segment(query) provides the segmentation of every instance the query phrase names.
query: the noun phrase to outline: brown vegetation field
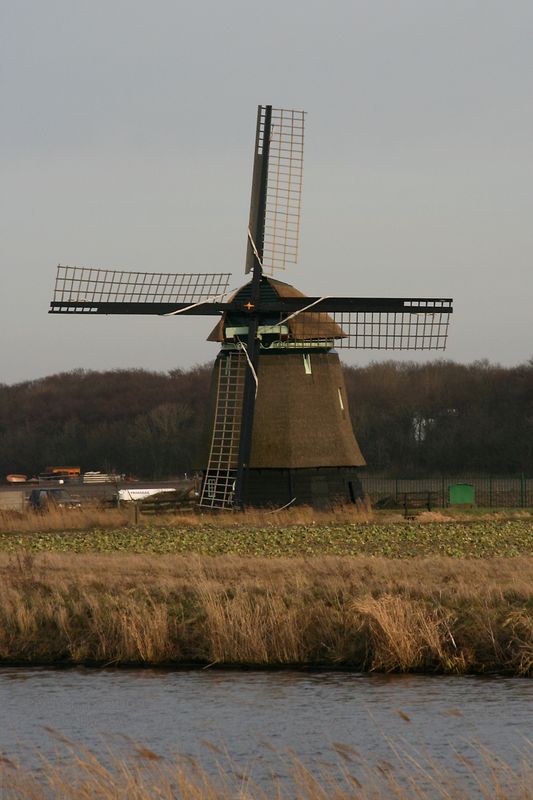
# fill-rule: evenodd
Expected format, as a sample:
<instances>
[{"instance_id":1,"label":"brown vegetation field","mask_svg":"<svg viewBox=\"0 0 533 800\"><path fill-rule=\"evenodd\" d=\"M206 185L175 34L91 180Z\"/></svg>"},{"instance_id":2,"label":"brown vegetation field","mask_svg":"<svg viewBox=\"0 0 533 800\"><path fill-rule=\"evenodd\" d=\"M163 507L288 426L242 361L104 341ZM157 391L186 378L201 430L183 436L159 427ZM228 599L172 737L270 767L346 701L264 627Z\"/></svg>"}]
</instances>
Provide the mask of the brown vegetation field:
<instances>
[{"instance_id":1,"label":"brown vegetation field","mask_svg":"<svg viewBox=\"0 0 533 800\"><path fill-rule=\"evenodd\" d=\"M293 665L361 670L463 673L499 672L518 675L533 675L533 557L466 559L439 557L399 559L360 556L352 558L328 556L283 558L183 555L40 553L0 553L1 602L0 607L0 662L20 664L251 665L277 667Z\"/></svg>"},{"instance_id":2,"label":"brown vegetation field","mask_svg":"<svg viewBox=\"0 0 533 800\"><path fill-rule=\"evenodd\" d=\"M275 524L280 526L314 524L338 524L361 523L376 518L369 506L346 505L322 511L306 506L293 507L280 511L249 509L244 513L228 511L220 512L203 512L188 508L182 512L146 515L132 503L126 503L117 508L104 508L97 502L86 502L81 509L51 508L44 513L8 511L0 511L0 532L57 532L103 529L118 529L145 523L158 527L170 525L177 528L196 528L204 526L215 526L220 529L239 526L254 528ZM401 512L395 514L385 513L382 520L402 520Z\"/></svg>"}]
</instances>

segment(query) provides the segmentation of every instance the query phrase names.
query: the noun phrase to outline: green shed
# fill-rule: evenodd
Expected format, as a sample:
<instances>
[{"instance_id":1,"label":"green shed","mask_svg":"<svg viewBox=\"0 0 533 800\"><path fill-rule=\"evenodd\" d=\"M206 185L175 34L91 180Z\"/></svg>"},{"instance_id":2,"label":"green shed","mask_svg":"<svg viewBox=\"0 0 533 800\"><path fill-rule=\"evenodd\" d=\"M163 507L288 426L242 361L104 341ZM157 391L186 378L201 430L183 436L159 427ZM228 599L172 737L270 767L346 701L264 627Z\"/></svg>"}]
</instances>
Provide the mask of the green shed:
<instances>
[{"instance_id":1,"label":"green shed","mask_svg":"<svg viewBox=\"0 0 533 800\"><path fill-rule=\"evenodd\" d=\"M475 489L474 485L467 483L458 483L449 485L449 505L475 505Z\"/></svg>"}]
</instances>

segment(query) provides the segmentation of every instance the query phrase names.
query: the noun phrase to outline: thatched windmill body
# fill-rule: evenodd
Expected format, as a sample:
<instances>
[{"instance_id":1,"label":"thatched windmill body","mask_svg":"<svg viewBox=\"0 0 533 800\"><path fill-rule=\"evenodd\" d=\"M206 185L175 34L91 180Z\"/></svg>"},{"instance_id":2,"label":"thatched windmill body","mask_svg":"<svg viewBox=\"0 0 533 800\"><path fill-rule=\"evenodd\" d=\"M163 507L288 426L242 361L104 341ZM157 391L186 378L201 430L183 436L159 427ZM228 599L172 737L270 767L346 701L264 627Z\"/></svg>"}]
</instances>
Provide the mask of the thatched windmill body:
<instances>
[{"instance_id":1,"label":"thatched windmill body","mask_svg":"<svg viewBox=\"0 0 533 800\"><path fill-rule=\"evenodd\" d=\"M252 188L245 271L252 279L228 296L229 273L179 274L145 273L59 266L50 313L213 315L220 317L209 338L221 345L213 371L205 438L199 465L203 472L200 505L209 508L231 508L249 505L283 505L294 502L321 505L339 501L354 502L363 495L358 471L365 463L352 429L338 348L406 349L445 349L452 300L440 298L307 297L290 285L274 279L271 274L297 259L303 162L304 112L258 107Z\"/></svg>"}]
</instances>

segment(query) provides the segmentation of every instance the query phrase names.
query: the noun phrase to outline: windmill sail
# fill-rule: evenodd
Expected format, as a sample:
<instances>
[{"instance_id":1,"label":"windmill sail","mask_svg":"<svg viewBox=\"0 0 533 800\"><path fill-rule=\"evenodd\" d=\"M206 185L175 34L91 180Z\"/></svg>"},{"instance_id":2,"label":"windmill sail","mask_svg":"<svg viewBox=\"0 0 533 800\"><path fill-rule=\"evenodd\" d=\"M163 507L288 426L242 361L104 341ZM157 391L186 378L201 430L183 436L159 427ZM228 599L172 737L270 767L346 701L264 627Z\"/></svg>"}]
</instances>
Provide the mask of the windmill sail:
<instances>
[{"instance_id":1,"label":"windmill sail","mask_svg":"<svg viewBox=\"0 0 533 800\"><path fill-rule=\"evenodd\" d=\"M261 105L258 110L249 229L253 237L260 221L263 230L262 241L252 243L248 241L245 273L252 271L255 259L254 244L258 251L264 272L271 274L278 269L284 269L287 263L297 263L299 237L303 166L304 128L305 111L272 108L267 116L267 107ZM262 198L261 175L265 157L267 161L266 197Z\"/></svg>"},{"instance_id":2,"label":"windmill sail","mask_svg":"<svg viewBox=\"0 0 533 800\"><path fill-rule=\"evenodd\" d=\"M280 315L278 326L272 326L271 330L279 335L280 344L287 348L287 342L299 345L303 342L319 346L327 341L337 349L433 350L445 350L446 348L452 301L444 299L397 300L389 308L387 302L378 299L372 302L364 298L335 298L333 302L324 301L315 307L332 306L326 312L304 311L290 315ZM349 307L360 303L364 307L354 310ZM374 308L364 309L365 301Z\"/></svg>"},{"instance_id":3,"label":"windmill sail","mask_svg":"<svg viewBox=\"0 0 533 800\"><path fill-rule=\"evenodd\" d=\"M146 304L195 304L211 298L223 296L227 291L231 273L157 273L124 271L120 270L58 265L50 313L70 313L97 312L101 308L113 305L113 313L120 313L120 306L124 306L128 313L135 313L129 309Z\"/></svg>"}]
</instances>

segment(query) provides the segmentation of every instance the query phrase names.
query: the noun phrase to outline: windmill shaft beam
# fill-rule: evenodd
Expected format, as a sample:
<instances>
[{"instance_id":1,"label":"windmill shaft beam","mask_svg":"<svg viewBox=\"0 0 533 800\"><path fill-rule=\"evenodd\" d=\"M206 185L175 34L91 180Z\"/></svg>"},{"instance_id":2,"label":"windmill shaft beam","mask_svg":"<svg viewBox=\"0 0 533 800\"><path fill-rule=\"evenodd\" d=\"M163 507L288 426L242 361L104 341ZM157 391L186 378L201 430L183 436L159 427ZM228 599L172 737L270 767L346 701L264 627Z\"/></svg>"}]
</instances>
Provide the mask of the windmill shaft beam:
<instances>
[{"instance_id":1,"label":"windmill shaft beam","mask_svg":"<svg viewBox=\"0 0 533 800\"><path fill-rule=\"evenodd\" d=\"M205 303L192 305L188 303L127 302L118 302L80 301L74 302L64 301L62 302L52 302L48 313L82 313L134 315L162 315L180 312L177 316L185 315L213 315L233 310L233 303Z\"/></svg>"},{"instance_id":2,"label":"windmill shaft beam","mask_svg":"<svg viewBox=\"0 0 533 800\"><path fill-rule=\"evenodd\" d=\"M366 298L344 297L330 297L322 299L315 297L280 298L272 303L262 303L258 312L267 314L275 312L283 312L292 313L309 308L309 313L328 312L393 312L416 313L452 313L452 300L447 298Z\"/></svg>"},{"instance_id":3,"label":"windmill shaft beam","mask_svg":"<svg viewBox=\"0 0 533 800\"><path fill-rule=\"evenodd\" d=\"M259 343L257 337L260 309L260 295L262 272L262 263L256 258L254 262L251 287L249 312L253 312L248 326L247 351L253 371L248 364L245 375L243 405L235 495L236 506L242 509L246 506L248 497L247 479L252 443L252 433L256 394L255 374L257 373L259 353ZM272 106L265 106L260 178L255 235L255 241L261 261L263 257L268 177ZM243 307L239 302L236 310L242 311Z\"/></svg>"},{"instance_id":4,"label":"windmill shaft beam","mask_svg":"<svg viewBox=\"0 0 533 800\"><path fill-rule=\"evenodd\" d=\"M186 315L203 316L218 315L225 312L236 313L247 313L251 316L267 316L278 313L289 314L301 311L312 305L308 313L358 312L435 313L453 313L452 300L447 298L366 298L332 297L322 299L315 297L279 298L274 302L256 303L249 312L241 302L188 304L184 303L75 301L51 302L50 313L76 313L162 315L178 312L177 316Z\"/></svg>"},{"instance_id":5,"label":"windmill shaft beam","mask_svg":"<svg viewBox=\"0 0 533 800\"><path fill-rule=\"evenodd\" d=\"M262 147L261 170L259 180L259 191L257 209L256 228L254 232L256 245L261 259L263 258L264 244L265 222L268 182L268 174L270 143L272 106L268 104L265 108ZM262 266L255 260L253 273L256 284L259 291L259 283L262 273ZM254 285L252 285L252 296L253 294Z\"/></svg>"}]
</instances>

